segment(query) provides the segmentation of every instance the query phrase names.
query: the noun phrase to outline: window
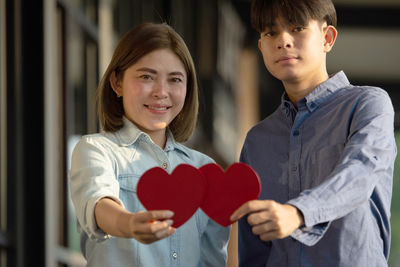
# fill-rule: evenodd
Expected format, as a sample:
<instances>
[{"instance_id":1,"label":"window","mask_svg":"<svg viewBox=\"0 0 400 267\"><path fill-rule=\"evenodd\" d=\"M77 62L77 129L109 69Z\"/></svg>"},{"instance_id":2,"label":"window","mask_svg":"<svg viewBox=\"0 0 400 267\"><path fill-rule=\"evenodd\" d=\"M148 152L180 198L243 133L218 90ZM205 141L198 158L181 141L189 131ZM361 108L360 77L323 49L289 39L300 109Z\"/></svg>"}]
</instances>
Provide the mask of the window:
<instances>
[{"instance_id":1,"label":"window","mask_svg":"<svg viewBox=\"0 0 400 267\"><path fill-rule=\"evenodd\" d=\"M46 218L50 227L47 235L51 237L50 241L56 248L49 247L46 254L51 265L56 263L60 266L85 266L85 261L80 251L79 235L76 228L76 220L73 207L68 193L68 178L69 162L73 147L82 135L98 131L95 107L95 93L98 80L98 32L97 23L98 1L61 1L57 2L55 19L56 23L54 33L57 39L53 45L57 48L55 52L56 60L49 64L54 64L55 70L53 75L46 73L46 75L57 77L52 81L56 92L48 102L50 113L56 113L55 118L50 123L53 132L49 132L49 136L56 136L52 144L58 148L50 151L55 157L49 157L45 164L56 165L48 176L52 177L57 176L56 180L47 179L48 189L46 193L51 200L48 209L48 214L56 213L53 218Z\"/></svg>"}]
</instances>

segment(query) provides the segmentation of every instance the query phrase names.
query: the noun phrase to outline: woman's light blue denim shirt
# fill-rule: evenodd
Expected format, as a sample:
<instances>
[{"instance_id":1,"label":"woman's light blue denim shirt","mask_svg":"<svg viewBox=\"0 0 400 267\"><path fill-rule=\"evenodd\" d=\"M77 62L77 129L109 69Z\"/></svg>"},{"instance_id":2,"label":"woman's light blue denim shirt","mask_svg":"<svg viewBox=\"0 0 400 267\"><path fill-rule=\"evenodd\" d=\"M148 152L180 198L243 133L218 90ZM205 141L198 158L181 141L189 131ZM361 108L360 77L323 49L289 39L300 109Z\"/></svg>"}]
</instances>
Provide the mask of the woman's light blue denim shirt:
<instances>
[{"instance_id":1,"label":"woman's light blue denim shirt","mask_svg":"<svg viewBox=\"0 0 400 267\"><path fill-rule=\"evenodd\" d=\"M136 194L136 186L139 179L146 170L156 166L163 167L170 173L178 165L184 163L198 167L213 162L211 158L176 142L169 131L166 146L163 150L153 142L147 134L141 131L124 117L124 127L114 133L108 132L84 136L78 143L73 151L69 176L70 180L71 197L75 208L81 240L81 250L88 262L88 266L100 267L105 266L143 266L147 267L176 266L188 267L193 266L225 266L227 258L227 245L230 229L218 225L210 219L199 209L192 218L182 226L170 237L148 245L142 244L131 238L122 238L109 236L98 228L95 221L94 210L96 203L102 198L106 197L111 198L120 203L129 211L136 212L145 209L139 201Z\"/></svg>"}]
</instances>

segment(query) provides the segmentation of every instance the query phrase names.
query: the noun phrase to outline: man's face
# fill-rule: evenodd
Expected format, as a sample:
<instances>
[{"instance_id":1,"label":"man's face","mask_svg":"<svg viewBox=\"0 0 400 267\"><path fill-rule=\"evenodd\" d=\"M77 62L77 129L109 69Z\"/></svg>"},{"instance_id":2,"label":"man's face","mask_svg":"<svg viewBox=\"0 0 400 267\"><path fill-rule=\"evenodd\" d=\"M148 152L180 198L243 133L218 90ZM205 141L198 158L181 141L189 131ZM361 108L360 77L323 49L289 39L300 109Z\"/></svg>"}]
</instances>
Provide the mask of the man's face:
<instances>
[{"instance_id":1,"label":"man's face","mask_svg":"<svg viewBox=\"0 0 400 267\"><path fill-rule=\"evenodd\" d=\"M281 18L278 17L275 22L271 27L267 27L261 34L259 41L259 48L262 53L265 65L271 74L284 83L298 83L307 80L318 80L320 76L326 74L326 54L329 50L326 45L326 32L329 27L326 23L321 23L315 20L310 20L308 24L304 26L294 25L290 25Z\"/></svg>"}]
</instances>

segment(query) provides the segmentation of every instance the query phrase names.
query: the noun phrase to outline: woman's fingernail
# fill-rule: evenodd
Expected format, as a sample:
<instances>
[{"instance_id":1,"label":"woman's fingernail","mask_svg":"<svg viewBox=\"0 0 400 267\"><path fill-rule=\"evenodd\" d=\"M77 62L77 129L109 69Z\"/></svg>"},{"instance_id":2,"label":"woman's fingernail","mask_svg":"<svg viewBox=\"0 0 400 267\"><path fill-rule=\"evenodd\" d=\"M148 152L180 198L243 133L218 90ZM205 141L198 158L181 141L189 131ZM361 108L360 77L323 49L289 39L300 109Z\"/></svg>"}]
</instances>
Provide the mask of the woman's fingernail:
<instances>
[{"instance_id":1,"label":"woman's fingernail","mask_svg":"<svg viewBox=\"0 0 400 267\"><path fill-rule=\"evenodd\" d=\"M173 220L168 220L164 221L166 222L168 227L172 225L173 224Z\"/></svg>"},{"instance_id":2,"label":"woman's fingernail","mask_svg":"<svg viewBox=\"0 0 400 267\"><path fill-rule=\"evenodd\" d=\"M168 234L168 229L164 229L164 230L159 231L155 233L155 236L160 239L166 237Z\"/></svg>"}]
</instances>

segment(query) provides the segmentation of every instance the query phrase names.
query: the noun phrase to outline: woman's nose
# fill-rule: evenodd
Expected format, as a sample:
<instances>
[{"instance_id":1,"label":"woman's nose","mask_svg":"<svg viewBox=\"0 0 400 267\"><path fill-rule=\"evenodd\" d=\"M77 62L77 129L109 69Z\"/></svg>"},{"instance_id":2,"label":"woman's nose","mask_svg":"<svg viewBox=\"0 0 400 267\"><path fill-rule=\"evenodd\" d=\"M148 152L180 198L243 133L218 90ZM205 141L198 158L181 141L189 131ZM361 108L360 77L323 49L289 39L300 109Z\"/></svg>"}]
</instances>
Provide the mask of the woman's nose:
<instances>
[{"instance_id":1,"label":"woman's nose","mask_svg":"<svg viewBox=\"0 0 400 267\"><path fill-rule=\"evenodd\" d=\"M167 97L168 85L167 81L157 80L153 88L152 95L153 97L158 98L163 98Z\"/></svg>"}]
</instances>

